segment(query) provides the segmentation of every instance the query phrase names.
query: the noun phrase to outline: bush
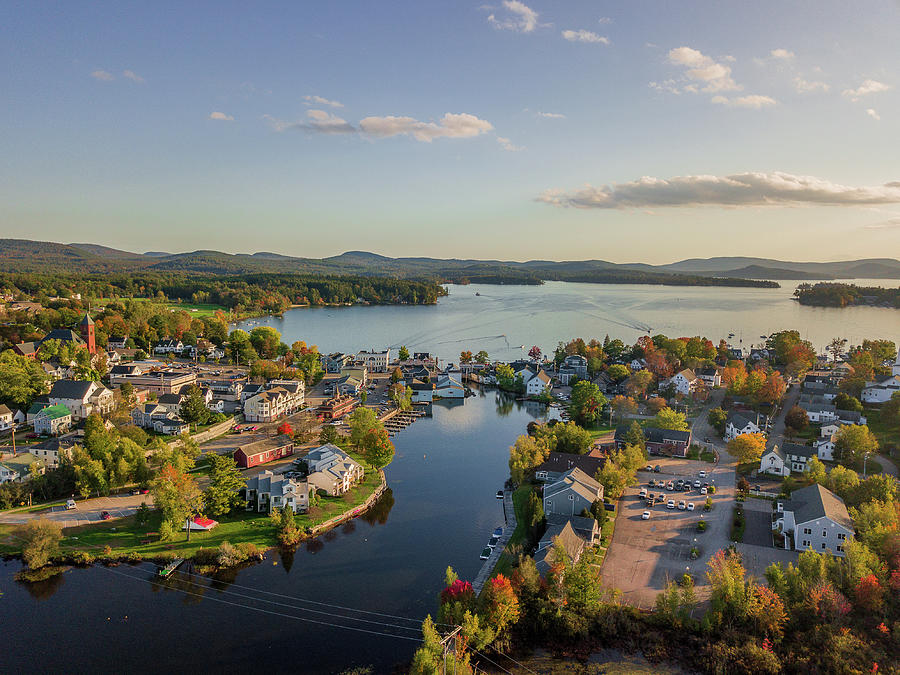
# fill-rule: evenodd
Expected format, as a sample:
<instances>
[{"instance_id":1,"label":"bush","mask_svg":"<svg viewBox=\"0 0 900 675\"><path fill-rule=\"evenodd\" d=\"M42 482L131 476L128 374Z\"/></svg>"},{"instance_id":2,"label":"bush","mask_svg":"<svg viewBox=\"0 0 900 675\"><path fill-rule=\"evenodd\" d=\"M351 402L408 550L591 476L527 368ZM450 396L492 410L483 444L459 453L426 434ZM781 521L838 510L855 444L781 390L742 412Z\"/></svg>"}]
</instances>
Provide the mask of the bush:
<instances>
[{"instance_id":1,"label":"bush","mask_svg":"<svg viewBox=\"0 0 900 675\"><path fill-rule=\"evenodd\" d=\"M708 527L708 523L704 520L702 520L697 523L697 530L701 532L705 531Z\"/></svg>"},{"instance_id":2,"label":"bush","mask_svg":"<svg viewBox=\"0 0 900 675\"><path fill-rule=\"evenodd\" d=\"M79 566L91 566L95 561L95 557L91 553L84 551L77 551L72 553L69 558L72 564Z\"/></svg>"},{"instance_id":3,"label":"bush","mask_svg":"<svg viewBox=\"0 0 900 675\"><path fill-rule=\"evenodd\" d=\"M192 559L196 564L201 565L213 566L218 564L219 549L213 548L202 548L193 554Z\"/></svg>"},{"instance_id":4,"label":"bush","mask_svg":"<svg viewBox=\"0 0 900 675\"><path fill-rule=\"evenodd\" d=\"M216 563L221 567L229 567L238 565L246 561L247 558L246 553L239 548L232 545L224 540L217 550Z\"/></svg>"}]
</instances>

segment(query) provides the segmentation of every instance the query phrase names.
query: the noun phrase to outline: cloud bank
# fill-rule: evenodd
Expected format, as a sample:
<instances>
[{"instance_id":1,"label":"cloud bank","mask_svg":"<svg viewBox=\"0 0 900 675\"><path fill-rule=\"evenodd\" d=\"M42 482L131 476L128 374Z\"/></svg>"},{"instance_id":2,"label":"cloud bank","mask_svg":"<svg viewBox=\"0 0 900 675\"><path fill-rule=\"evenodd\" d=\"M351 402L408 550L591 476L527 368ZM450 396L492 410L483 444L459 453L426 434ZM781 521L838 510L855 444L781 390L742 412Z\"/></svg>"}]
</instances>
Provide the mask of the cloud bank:
<instances>
[{"instance_id":1,"label":"cloud bank","mask_svg":"<svg viewBox=\"0 0 900 675\"><path fill-rule=\"evenodd\" d=\"M685 75L688 79L698 82L704 92L712 92L735 91L742 88L733 80L730 67L718 62L699 51L687 46L670 49L668 56L669 63L687 68Z\"/></svg>"},{"instance_id":2,"label":"cloud bank","mask_svg":"<svg viewBox=\"0 0 900 675\"><path fill-rule=\"evenodd\" d=\"M538 13L533 10L518 0L503 0L502 4L503 10L499 18L493 12L488 16L487 20L493 27L499 30L509 30L514 32L529 33L534 31L538 24Z\"/></svg>"},{"instance_id":3,"label":"cloud bank","mask_svg":"<svg viewBox=\"0 0 900 675\"><path fill-rule=\"evenodd\" d=\"M658 207L686 207L709 206L731 207L776 205L847 206L900 203L900 181L878 186L853 187L833 183L824 179L810 176L797 176L781 172L767 173L750 172L725 176L700 175L675 177L670 179L644 177L636 181L595 187L589 185L574 191L547 190L536 199L555 206L580 208L619 209Z\"/></svg>"},{"instance_id":4,"label":"cloud bank","mask_svg":"<svg viewBox=\"0 0 900 675\"><path fill-rule=\"evenodd\" d=\"M847 89L842 92L843 96L853 101L858 101L861 97L872 94L884 92L890 90L892 86L872 79L866 79L857 89Z\"/></svg>"},{"instance_id":5,"label":"cloud bank","mask_svg":"<svg viewBox=\"0 0 900 675\"><path fill-rule=\"evenodd\" d=\"M101 81L110 81L114 80L114 76L110 73L104 70L96 70L91 72L91 77Z\"/></svg>"},{"instance_id":6,"label":"cloud bank","mask_svg":"<svg viewBox=\"0 0 900 675\"><path fill-rule=\"evenodd\" d=\"M342 103L335 100L331 100L315 95L304 96L305 105L324 105L337 108L343 108L344 106Z\"/></svg>"},{"instance_id":7,"label":"cloud bank","mask_svg":"<svg viewBox=\"0 0 900 675\"><path fill-rule=\"evenodd\" d=\"M456 114L446 113L439 122L423 122L411 117L403 117L391 116L382 117L372 116L362 119L359 124L361 131L370 136L378 138L385 138L401 135L408 135L420 142L430 142L437 138L467 138L477 136L493 129L492 124L473 115L465 113Z\"/></svg>"},{"instance_id":8,"label":"cloud bank","mask_svg":"<svg viewBox=\"0 0 900 675\"><path fill-rule=\"evenodd\" d=\"M572 42L595 43L609 45L610 41L608 38L591 31L582 29L580 30L563 30L562 33L563 38Z\"/></svg>"}]
</instances>

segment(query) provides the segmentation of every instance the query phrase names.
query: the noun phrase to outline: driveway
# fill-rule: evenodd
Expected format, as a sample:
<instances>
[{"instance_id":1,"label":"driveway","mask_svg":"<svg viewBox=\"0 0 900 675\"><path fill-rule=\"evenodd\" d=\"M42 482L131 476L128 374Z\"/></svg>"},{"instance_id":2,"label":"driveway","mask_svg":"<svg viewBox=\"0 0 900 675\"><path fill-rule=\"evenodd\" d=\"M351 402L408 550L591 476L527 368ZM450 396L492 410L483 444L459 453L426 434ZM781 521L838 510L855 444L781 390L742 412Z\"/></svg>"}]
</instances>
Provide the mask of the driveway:
<instances>
[{"instance_id":1,"label":"driveway","mask_svg":"<svg viewBox=\"0 0 900 675\"><path fill-rule=\"evenodd\" d=\"M898 469L896 464L895 464L889 459L877 454L869 455L869 461L875 461L882 469L883 473L896 477L898 477Z\"/></svg>"},{"instance_id":2,"label":"driveway","mask_svg":"<svg viewBox=\"0 0 900 675\"><path fill-rule=\"evenodd\" d=\"M0 514L0 523L9 524L22 524L34 519L41 518L58 522L64 527L73 527L102 521L100 516L103 511L108 511L113 519L134 515L142 502L146 502L149 506L153 506L152 495L148 494L133 495L129 493L124 494L83 500L77 500L77 509L68 510L58 507L53 510L7 512Z\"/></svg>"}]
</instances>

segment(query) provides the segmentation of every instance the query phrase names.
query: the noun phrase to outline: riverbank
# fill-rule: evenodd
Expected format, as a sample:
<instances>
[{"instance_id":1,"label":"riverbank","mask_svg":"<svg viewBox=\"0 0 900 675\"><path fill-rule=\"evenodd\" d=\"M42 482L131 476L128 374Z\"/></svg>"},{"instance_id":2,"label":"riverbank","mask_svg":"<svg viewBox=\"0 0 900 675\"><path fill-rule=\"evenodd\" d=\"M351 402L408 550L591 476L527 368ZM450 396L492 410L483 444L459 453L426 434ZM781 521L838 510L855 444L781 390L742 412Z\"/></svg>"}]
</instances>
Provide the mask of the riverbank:
<instances>
[{"instance_id":1,"label":"riverbank","mask_svg":"<svg viewBox=\"0 0 900 675\"><path fill-rule=\"evenodd\" d=\"M88 564L94 562L135 562L143 560L162 562L172 558L200 558L208 561L210 551L220 548L224 543L243 548L251 558L277 546L277 528L267 514L241 512L218 517L219 525L209 532L192 532L189 541L186 535L179 534L176 540L162 541L157 534L161 521L159 512L153 511L146 522L139 522L137 516L64 529L59 555L53 561L63 564ZM301 541L314 538L367 512L388 489L384 472L369 470L361 483L340 497L321 497L318 506L311 507L308 513L296 515L295 519L303 535ZM18 557L21 553L21 541L17 533L19 525L0 525L0 555Z\"/></svg>"}]
</instances>

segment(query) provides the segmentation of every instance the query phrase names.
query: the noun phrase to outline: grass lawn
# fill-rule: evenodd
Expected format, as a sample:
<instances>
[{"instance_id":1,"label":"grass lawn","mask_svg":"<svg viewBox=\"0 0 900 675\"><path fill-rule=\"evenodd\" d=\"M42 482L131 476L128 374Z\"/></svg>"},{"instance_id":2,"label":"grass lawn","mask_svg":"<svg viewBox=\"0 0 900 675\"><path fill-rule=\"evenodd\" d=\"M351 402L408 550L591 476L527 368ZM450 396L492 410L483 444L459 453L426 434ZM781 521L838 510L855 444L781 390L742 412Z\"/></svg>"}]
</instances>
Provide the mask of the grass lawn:
<instances>
[{"instance_id":1,"label":"grass lawn","mask_svg":"<svg viewBox=\"0 0 900 675\"><path fill-rule=\"evenodd\" d=\"M615 524L617 513L608 513L606 522L601 526L600 543L604 548L596 548L596 559L595 563L599 566L603 564L607 550L611 544L615 528Z\"/></svg>"},{"instance_id":2,"label":"grass lawn","mask_svg":"<svg viewBox=\"0 0 900 675\"><path fill-rule=\"evenodd\" d=\"M603 436L607 435L615 431L616 427L614 426L601 425L597 425L586 428L591 434L593 439Z\"/></svg>"},{"instance_id":3,"label":"grass lawn","mask_svg":"<svg viewBox=\"0 0 900 675\"><path fill-rule=\"evenodd\" d=\"M873 408L867 408L864 412L867 419L867 425L877 438L882 451L887 447L900 448L900 425L894 425L884 422L881 417L881 410Z\"/></svg>"},{"instance_id":4,"label":"grass lawn","mask_svg":"<svg viewBox=\"0 0 900 675\"><path fill-rule=\"evenodd\" d=\"M168 308L174 310L183 310L195 317L200 318L212 316L218 311L222 311L228 315L229 311L226 307L220 305L212 304L174 303L165 303ZM101 304L107 304L111 302L117 301L116 298L92 298L92 301ZM131 298L133 300L137 302L148 302L152 299L146 298ZM124 301L130 299L128 298L119 298L118 301Z\"/></svg>"}]
</instances>

